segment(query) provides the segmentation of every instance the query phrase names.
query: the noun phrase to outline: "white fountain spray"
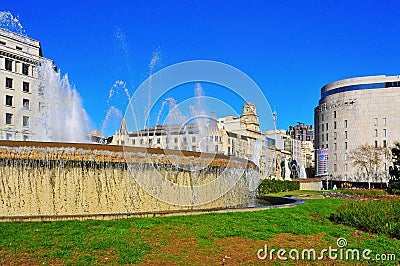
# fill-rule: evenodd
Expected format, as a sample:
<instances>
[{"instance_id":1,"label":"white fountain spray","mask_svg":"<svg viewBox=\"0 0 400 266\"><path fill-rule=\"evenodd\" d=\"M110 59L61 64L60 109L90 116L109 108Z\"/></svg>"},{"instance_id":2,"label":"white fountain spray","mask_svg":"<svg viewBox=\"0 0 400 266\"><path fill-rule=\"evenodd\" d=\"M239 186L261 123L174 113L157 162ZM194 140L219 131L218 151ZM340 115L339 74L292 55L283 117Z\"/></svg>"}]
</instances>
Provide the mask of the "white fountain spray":
<instances>
[{"instance_id":1,"label":"white fountain spray","mask_svg":"<svg viewBox=\"0 0 400 266\"><path fill-rule=\"evenodd\" d=\"M71 87L66 74L61 78L60 72L56 71L53 62L44 58L35 64L35 70L37 73L37 79L32 83L38 90L38 94L34 96L31 108L37 112L31 119L30 124L30 140L43 141L74 142L87 142L89 133L88 118L86 112L82 107L80 97L76 89ZM27 42L25 31L18 18L13 16L9 11L0 13L0 27L16 33L22 42ZM20 110L15 110L18 112L22 111L23 106ZM34 62L37 59L32 58Z\"/></svg>"},{"instance_id":2,"label":"white fountain spray","mask_svg":"<svg viewBox=\"0 0 400 266\"><path fill-rule=\"evenodd\" d=\"M87 135L89 131L87 112L82 108L80 97L76 89L71 87L66 74L61 79L60 72L55 71L52 62L43 59L42 62L37 66L38 74L38 113L32 124L32 140L41 141L76 142L88 142Z\"/></svg>"},{"instance_id":3,"label":"white fountain spray","mask_svg":"<svg viewBox=\"0 0 400 266\"><path fill-rule=\"evenodd\" d=\"M11 12L7 11L0 11L0 28L3 28L11 31L21 35L25 35L25 31L22 25L19 20L18 16L16 17L13 16Z\"/></svg>"},{"instance_id":4,"label":"white fountain spray","mask_svg":"<svg viewBox=\"0 0 400 266\"><path fill-rule=\"evenodd\" d=\"M101 133L104 137L110 134L113 134L112 130L117 130L122 122L123 114L121 110L122 106L126 105L131 97L129 91L125 82L118 79L112 86L109 91L109 95L107 101L108 108L107 108L105 117L102 122L101 127Z\"/></svg>"}]
</instances>

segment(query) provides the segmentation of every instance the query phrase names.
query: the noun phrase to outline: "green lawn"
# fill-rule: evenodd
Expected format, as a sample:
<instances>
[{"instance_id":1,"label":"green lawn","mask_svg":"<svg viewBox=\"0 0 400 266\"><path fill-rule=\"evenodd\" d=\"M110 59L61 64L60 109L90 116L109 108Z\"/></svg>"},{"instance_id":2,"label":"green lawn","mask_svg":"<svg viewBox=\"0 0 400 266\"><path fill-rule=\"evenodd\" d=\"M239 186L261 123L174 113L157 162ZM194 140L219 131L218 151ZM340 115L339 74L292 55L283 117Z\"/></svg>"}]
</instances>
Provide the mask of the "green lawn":
<instances>
[{"instance_id":1,"label":"green lawn","mask_svg":"<svg viewBox=\"0 0 400 266\"><path fill-rule=\"evenodd\" d=\"M344 200L328 198L324 199L311 199L305 204L296 207L247 212L213 213L200 215L147 218L135 218L111 221L68 221L50 222L0 223L0 265L87 265L124 264L137 263L145 265L261 265L269 264L278 265L288 264L277 259L276 253L273 261L262 261L257 258L257 251L267 244L269 248L290 250L297 249L313 248L319 253L322 249L332 247L337 248L336 242L338 238L345 238L348 244L345 248L371 249L374 254L395 254L398 262L400 258L400 241L386 236L363 232L360 237L352 227L331 223L328 218ZM330 261L326 259L322 261L303 261L303 263L313 265L337 265L338 261ZM307 191L285 193L288 194L307 194ZM377 262L363 262L369 265L377 265ZM297 261L290 261L294 266Z\"/></svg>"}]
</instances>

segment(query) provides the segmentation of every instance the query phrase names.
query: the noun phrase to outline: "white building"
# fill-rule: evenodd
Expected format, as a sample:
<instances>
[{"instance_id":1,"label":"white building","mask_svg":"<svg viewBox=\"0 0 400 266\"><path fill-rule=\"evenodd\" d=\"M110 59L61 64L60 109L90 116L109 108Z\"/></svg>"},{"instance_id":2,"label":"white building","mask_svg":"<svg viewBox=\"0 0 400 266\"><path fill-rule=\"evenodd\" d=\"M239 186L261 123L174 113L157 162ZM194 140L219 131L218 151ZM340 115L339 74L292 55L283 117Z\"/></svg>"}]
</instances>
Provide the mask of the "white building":
<instances>
[{"instance_id":1,"label":"white building","mask_svg":"<svg viewBox=\"0 0 400 266\"><path fill-rule=\"evenodd\" d=\"M209 119L199 123L188 124L184 125L158 125L151 128L129 133L126 122L123 118L120 129L113 137L111 144L155 148L193 151L219 154L244 158L255 162L260 168L261 173L265 176L269 175L269 167L267 158L271 153L268 146L265 134L261 133L255 104L248 103L244 105L242 115L238 117L229 116L216 119L214 115Z\"/></svg>"},{"instance_id":2,"label":"white building","mask_svg":"<svg viewBox=\"0 0 400 266\"><path fill-rule=\"evenodd\" d=\"M15 140L29 140L31 122L40 107L38 99L38 74L36 66L43 57L40 42L4 29L0 29L0 87L2 98L0 102L0 139Z\"/></svg>"},{"instance_id":3,"label":"white building","mask_svg":"<svg viewBox=\"0 0 400 266\"><path fill-rule=\"evenodd\" d=\"M282 130L271 130L267 131L266 136L270 139L274 140L275 144L274 143L275 149L274 153L275 161L275 167L274 176L279 179L290 180L291 176L296 178L299 177L306 178L306 176L300 176L300 167L303 167L303 150L302 141L291 138L291 137L286 130L280 129ZM295 168L291 164L295 162Z\"/></svg>"},{"instance_id":4,"label":"white building","mask_svg":"<svg viewBox=\"0 0 400 266\"><path fill-rule=\"evenodd\" d=\"M315 144L317 164L321 170L319 174L331 180L343 182L374 182L379 183L388 181L388 167L390 162L386 160L373 180L367 180L372 177L366 177L364 173L355 168L352 161L349 157L351 151L365 144L379 147L391 147L395 141L400 141L400 76L387 76L381 75L346 79L334 82L322 87L319 105L314 109L315 132ZM324 159L324 152L327 152L327 162L321 161L320 158Z\"/></svg>"}]
</instances>

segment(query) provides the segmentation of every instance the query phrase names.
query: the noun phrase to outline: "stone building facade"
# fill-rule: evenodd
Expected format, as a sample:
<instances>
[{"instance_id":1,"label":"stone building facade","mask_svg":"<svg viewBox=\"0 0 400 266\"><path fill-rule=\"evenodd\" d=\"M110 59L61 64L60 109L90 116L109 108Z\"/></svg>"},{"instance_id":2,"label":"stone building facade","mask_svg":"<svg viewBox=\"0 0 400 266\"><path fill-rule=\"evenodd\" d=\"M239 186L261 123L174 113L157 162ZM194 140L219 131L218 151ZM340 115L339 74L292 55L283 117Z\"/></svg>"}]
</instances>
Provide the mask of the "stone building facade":
<instances>
[{"instance_id":1,"label":"stone building facade","mask_svg":"<svg viewBox=\"0 0 400 266\"><path fill-rule=\"evenodd\" d=\"M15 140L29 140L31 132L30 129L31 123L39 108L38 91L38 72L36 67L43 58L40 42L4 29L0 29L0 88L1 94L0 107L0 139Z\"/></svg>"},{"instance_id":2,"label":"stone building facade","mask_svg":"<svg viewBox=\"0 0 400 266\"><path fill-rule=\"evenodd\" d=\"M368 177L362 172L356 169L349 157L351 151L365 144L383 147L391 147L395 142L400 140L400 76L387 76L381 75L346 79L334 82L322 87L319 105L314 109L315 132L315 147L317 161L324 156L318 156L318 151L327 151L327 172L322 174L328 179L339 181L368 182L388 182L387 173L390 161L382 157L383 162L379 174L374 177Z\"/></svg>"},{"instance_id":3,"label":"stone building facade","mask_svg":"<svg viewBox=\"0 0 400 266\"><path fill-rule=\"evenodd\" d=\"M113 137L111 144L166 149L182 150L220 154L245 158L254 161L260 168L261 173L265 176L269 175L270 167L270 163L269 159L270 149L265 134L260 131L260 127L255 104L248 103L243 106L242 114L238 117L229 116L217 119L213 114L210 119L205 120L200 123L195 123L183 125L157 125L153 127L134 132L129 132L126 125L126 121L123 118L120 129Z\"/></svg>"}]
</instances>

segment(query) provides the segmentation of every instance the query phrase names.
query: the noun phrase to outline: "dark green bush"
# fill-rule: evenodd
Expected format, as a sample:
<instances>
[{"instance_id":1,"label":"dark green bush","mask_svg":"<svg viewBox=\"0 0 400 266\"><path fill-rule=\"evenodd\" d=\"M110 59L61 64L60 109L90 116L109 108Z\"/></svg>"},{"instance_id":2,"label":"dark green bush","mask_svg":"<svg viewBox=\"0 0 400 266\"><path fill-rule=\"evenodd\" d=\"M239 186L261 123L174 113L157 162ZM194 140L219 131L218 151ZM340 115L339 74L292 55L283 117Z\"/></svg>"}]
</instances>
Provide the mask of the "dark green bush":
<instances>
[{"instance_id":1,"label":"dark green bush","mask_svg":"<svg viewBox=\"0 0 400 266\"><path fill-rule=\"evenodd\" d=\"M360 230L381 234L386 234L396 238L400 239L400 199L389 199L374 200L356 200L346 201L343 205L336 209L334 213L330 217L331 220L335 222L347 225L352 226Z\"/></svg>"},{"instance_id":2,"label":"dark green bush","mask_svg":"<svg viewBox=\"0 0 400 266\"><path fill-rule=\"evenodd\" d=\"M389 183L387 191L389 191L387 192L393 195L400 195L400 181L395 181L397 182L393 182Z\"/></svg>"},{"instance_id":3,"label":"dark green bush","mask_svg":"<svg viewBox=\"0 0 400 266\"><path fill-rule=\"evenodd\" d=\"M275 193L289 191L299 190L300 188L300 182L296 181L280 180L276 180L264 179L258 188L259 194L262 195L262 194Z\"/></svg>"}]
</instances>

